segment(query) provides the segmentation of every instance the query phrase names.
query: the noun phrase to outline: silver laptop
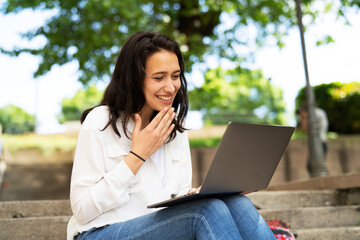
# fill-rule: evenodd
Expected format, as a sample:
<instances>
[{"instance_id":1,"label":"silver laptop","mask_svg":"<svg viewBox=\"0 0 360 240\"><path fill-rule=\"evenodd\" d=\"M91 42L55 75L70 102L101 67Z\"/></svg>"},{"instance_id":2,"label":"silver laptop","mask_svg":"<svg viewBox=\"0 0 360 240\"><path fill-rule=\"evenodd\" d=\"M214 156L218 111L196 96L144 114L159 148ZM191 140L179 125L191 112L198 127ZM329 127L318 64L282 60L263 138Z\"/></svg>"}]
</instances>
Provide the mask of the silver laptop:
<instances>
[{"instance_id":1,"label":"silver laptop","mask_svg":"<svg viewBox=\"0 0 360 240\"><path fill-rule=\"evenodd\" d=\"M267 188L282 156L290 140L295 128L290 126L268 125L257 124L229 123L219 145L214 158L203 182L201 190L196 194L177 196L172 198L155 204L149 205L148 208L165 207L196 199L210 197L218 197L246 192L250 192L265 189Z\"/></svg>"}]
</instances>

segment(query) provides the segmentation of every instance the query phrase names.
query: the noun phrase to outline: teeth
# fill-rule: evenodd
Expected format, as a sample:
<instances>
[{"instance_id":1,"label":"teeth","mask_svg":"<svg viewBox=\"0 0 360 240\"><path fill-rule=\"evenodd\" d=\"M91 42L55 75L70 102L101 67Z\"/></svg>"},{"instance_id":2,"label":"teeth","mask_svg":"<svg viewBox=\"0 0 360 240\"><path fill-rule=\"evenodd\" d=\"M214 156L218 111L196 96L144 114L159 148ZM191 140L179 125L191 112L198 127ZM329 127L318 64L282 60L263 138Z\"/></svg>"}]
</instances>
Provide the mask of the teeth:
<instances>
[{"instance_id":1,"label":"teeth","mask_svg":"<svg viewBox=\"0 0 360 240\"><path fill-rule=\"evenodd\" d=\"M171 97L159 96L158 96L160 99L165 100L167 101L171 99Z\"/></svg>"}]
</instances>

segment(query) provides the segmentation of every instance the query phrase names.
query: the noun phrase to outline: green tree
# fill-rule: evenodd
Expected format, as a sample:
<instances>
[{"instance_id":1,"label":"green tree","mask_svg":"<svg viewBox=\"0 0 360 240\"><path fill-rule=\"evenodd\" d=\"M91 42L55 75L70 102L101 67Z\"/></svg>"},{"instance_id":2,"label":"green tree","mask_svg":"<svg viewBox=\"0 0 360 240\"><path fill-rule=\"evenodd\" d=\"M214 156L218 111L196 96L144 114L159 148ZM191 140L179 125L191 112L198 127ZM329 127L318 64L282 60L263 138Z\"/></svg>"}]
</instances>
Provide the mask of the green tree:
<instances>
[{"instance_id":1,"label":"green tree","mask_svg":"<svg viewBox=\"0 0 360 240\"><path fill-rule=\"evenodd\" d=\"M221 57L239 61L243 60L246 55L235 50L250 45L248 35L244 30L248 26L257 26L255 41L256 45L262 45L269 38L273 38L279 47L283 46L282 40L290 28L296 24L295 1L277 0L178 0L169 1L165 0L74 0L7 0L0 10L5 14L17 13L25 9L45 10L56 9L57 13L46 22L43 26L23 34L26 39L32 39L41 36L47 39L46 44L38 49L18 47L11 49L4 49L0 48L0 52L15 55L25 52L40 56L42 60L37 70L34 74L35 77L42 75L49 71L53 65L57 64L61 65L76 60L79 64L80 80L83 84L104 79L109 76L122 43L132 34L140 30L148 30L161 32L169 35L179 42L189 70L194 62L202 61L205 54L215 54ZM338 0L341 4L335 4L331 1L309 0L303 0L303 14L314 20L318 14L332 10L337 11L339 16L345 18L346 8L360 6L359 0ZM230 20L222 25L222 20L227 13ZM325 37L325 42L331 42L331 38ZM323 5L323 9L319 10L318 5Z\"/></svg>"},{"instance_id":2,"label":"green tree","mask_svg":"<svg viewBox=\"0 0 360 240\"><path fill-rule=\"evenodd\" d=\"M237 67L233 69L226 70L220 67L207 71L205 75L205 80L202 86L194 89L189 92L190 104L191 109L203 111L205 124L226 124L230 121L236 121L257 123L284 124L285 120L284 116L285 112L285 103L283 99L283 93L281 89L270 84L270 79L265 78L260 70L253 71Z\"/></svg>"},{"instance_id":3,"label":"green tree","mask_svg":"<svg viewBox=\"0 0 360 240\"><path fill-rule=\"evenodd\" d=\"M313 87L315 97L316 105L321 108L324 109L327 114L329 122L329 131L346 134L360 134L360 82L355 82L347 83L333 82L333 83L317 85ZM296 106L298 110L305 102L306 96L305 88L301 88L296 98Z\"/></svg>"},{"instance_id":4,"label":"green tree","mask_svg":"<svg viewBox=\"0 0 360 240\"><path fill-rule=\"evenodd\" d=\"M2 126L3 133L14 134L20 134L34 131L35 123L35 116L28 113L19 107L11 104L0 109L0 122Z\"/></svg>"},{"instance_id":5,"label":"green tree","mask_svg":"<svg viewBox=\"0 0 360 240\"><path fill-rule=\"evenodd\" d=\"M57 117L60 123L62 123L66 121L71 121L80 120L81 114L82 116L83 111L98 104L102 98L103 92L98 90L95 86L91 86L86 89L77 91L77 93L71 98L66 98L62 100L61 105L61 112Z\"/></svg>"}]
</instances>

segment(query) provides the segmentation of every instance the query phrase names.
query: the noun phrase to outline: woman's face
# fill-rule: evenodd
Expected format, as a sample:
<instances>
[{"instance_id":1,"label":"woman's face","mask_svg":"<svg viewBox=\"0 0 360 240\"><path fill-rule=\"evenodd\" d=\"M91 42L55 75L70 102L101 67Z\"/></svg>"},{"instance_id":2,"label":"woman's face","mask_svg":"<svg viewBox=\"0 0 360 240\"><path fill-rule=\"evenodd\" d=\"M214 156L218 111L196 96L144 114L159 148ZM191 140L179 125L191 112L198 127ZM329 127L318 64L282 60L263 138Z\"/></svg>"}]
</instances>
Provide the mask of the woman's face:
<instances>
[{"instance_id":1,"label":"woman's face","mask_svg":"<svg viewBox=\"0 0 360 240\"><path fill-rule=\"evenodd\" d=\"M146 62L146 76L144 82L143 91L145 98L146 102L142 109L142 115L150 118L154 110L160 111L166 106L170 108L181 85L180 78L180 72L181 72L177 56L172 52L164 50L155 53L148 58Z\"/></svg>"}]
</instances>

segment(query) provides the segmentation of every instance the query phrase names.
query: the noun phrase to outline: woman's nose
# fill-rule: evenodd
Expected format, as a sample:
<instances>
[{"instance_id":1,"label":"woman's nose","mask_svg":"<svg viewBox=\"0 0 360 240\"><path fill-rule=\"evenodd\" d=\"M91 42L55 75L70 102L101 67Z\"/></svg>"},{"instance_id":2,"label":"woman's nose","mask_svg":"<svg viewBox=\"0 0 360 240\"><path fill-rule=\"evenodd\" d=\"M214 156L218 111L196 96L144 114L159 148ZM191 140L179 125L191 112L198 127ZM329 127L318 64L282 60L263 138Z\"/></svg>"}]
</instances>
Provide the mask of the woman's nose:
<instances>
[{"instance_id":1,"label":"woman's nose","mask_svg":"<svg viewBox=\"0 0 360 240\"><path fill-rule=\"evenodd\" d=\"M170 78L166 80L165 84L164 89L166 92L173 93L176 89L174 81Z\"/></svg>"}]
</instances>

